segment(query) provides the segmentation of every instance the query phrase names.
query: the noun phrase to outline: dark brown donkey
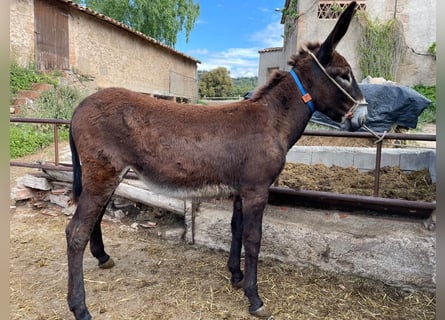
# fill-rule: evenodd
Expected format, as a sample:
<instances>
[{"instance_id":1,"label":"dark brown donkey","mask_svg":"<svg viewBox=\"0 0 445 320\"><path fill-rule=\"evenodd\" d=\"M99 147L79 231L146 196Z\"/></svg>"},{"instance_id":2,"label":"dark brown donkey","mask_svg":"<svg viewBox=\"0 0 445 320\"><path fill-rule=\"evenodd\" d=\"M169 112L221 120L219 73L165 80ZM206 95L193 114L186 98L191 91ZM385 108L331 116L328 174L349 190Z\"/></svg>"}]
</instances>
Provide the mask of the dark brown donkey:
<instances>
[{"instance_id":1,"label":"dark brown donkey","mask_svg":"<svg viewBox=\"0 0 445 320\"><path fill-rule=\"evenodd\" d=\"M105 89L86 98L76 109L72 118L70 136L74 173L73 191L78 206L66 229L68 264L68 304L76 319L91 319L86 306L83 273L83 254L89 240L92 255L98 259L100 267L112 267L114 263L104 249L100 224L107 204L126 171L132 168L154 191L182 198L202 198L225 194L233 194L232 240L228 264L233 286L242 286L250 304L249 312L260 317L270 316L259 296L257 286L257 267L262 231L262 218L268 195L268 190L283 168L287 152L299 138L310 118L314 108L339 122L353 113L358 103L364 100L347 61L334 49L346 32L355 11L355 1L351 3L339 19L334 29L322 44L309 44L290 60L291 72L279 72L250 99L217 107L181 105L119 88ZM241 270L240 259L242 244L245 249L244 275Z\"/></svg>"}]
</instances>

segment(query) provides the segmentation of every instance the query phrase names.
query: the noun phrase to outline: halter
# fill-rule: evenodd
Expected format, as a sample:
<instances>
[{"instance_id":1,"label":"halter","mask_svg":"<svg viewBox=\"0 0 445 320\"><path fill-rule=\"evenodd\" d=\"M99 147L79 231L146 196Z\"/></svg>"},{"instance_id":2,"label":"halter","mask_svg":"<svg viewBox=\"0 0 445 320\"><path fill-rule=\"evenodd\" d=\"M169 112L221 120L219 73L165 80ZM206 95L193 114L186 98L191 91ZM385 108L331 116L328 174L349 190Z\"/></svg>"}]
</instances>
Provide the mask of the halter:
<instances>
[{"instance_id":1,"label":"halter","mask_svg":"<svg viewBox=\"0 0 445 320\"><path fill-rule=\"evenodd\" d=\"M354 102L354 106L349 110L352 115L360 104L360 102L356 100L334 79L328 74L326 70L316 57L312 52L308 50L309 55L314 59L318 66L332 83L344 94L353 102ZM312 113L316 110L313 104L311 95L306 92L300 80L297 75L292 68L290 72L293 77L302 95L302 99L309 107Z\"/></svg>"},{"instance_id":2,"label":"halter","mask_svg":"<svg viewBox=\"0 0 445 320\"><path fill-rule=\"evenodd\" d=\"M290 72L294 79L301 93L303 102L308 105L312 113L316 112L315 111L315 108L313 102L312 103L312 98L310 94L306 92L300 80L297 75L293 69L292 68Z\"/></svg>"},{"instance_id":3,"label":"halter","mask_svg":"<svg viewBox=\"0 0 445 320\"><path fill-rule=\"evenodd\" d=\"M309 55L312 57L319 67L331 82L344 94L354 103L353 107L349 111L352 115L360 104L360 102L356 100L334 79L328 74L326 70L316 57L312 52L308 50Z\"/></svg>"}]
</instances>

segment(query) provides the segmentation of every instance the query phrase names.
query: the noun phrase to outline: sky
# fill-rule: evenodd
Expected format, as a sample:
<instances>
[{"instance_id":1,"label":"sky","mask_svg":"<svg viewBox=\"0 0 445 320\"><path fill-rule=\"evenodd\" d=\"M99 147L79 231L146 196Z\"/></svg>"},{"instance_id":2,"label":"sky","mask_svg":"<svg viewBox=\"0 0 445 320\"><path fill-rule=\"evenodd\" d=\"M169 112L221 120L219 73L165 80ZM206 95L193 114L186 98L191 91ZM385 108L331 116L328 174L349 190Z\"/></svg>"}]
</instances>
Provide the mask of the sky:
<instances>
[{"instance_id":1,"label":"sky","mask_svg":"<svg viewBox=\"0 0 445 320\"><path fill-rule=\"evenodd\" d=\"M200 14L189 36L189 41L186 43L185 34L179 34L175 49L200 61L198 65L198 70L209 71L218 67L226 67L230 72L232 78L258 76L259 50L272 47L281 47L283 43L283 26L281 22L281 12L274 11L284 6L285 0L196 0L200 5Z\"/></svg>"}]
</instances>

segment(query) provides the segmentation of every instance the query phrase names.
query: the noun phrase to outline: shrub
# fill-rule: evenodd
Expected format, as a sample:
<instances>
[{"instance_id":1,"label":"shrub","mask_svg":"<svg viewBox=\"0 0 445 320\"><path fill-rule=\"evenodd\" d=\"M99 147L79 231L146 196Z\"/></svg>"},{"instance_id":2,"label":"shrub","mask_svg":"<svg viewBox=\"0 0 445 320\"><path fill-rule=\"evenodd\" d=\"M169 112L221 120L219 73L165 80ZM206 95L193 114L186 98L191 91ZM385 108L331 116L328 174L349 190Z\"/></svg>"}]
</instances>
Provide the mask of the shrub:
<instances>
[{"instance_id":1,"label":"shrub","mask_svg":"<svg viewBox=\"0 0 445 320\"><path fill-rule=\"evenodd\" d=\"M15 62L11 62L10 67L10 94L14 95L21 90L30 90L33 83L47 83L55 85L59 82L54 77L49 74L40 73L36 71L34 66L32 65L28 67L23 67L19 65Z\"/></svg>"},{"instance_id":2,"label":"shrub","mask_svg":"<svg viewBox=\"0 0 445 320\"><path fill-rule=\"evenodd\" d=\"M419 117L419 123L436 123L436 86L431 86L417 85L412 88L424 96L432 101L432 102L422 113Z\"/></svg>"},{"instance_id":3,"label":"shrub","mask_svg":"<svg viewBox=\"0 0 445 320\"><path fill-rule=\"evenodd\" d=\"M82 96L78 90L74 88L65 86L61 86L44 92L42 94L36 102L36 104L34 112L37 117L42 118L46 118L63 119L67 120L71 118L74 108L81 102Z\"/></svg>"},{"instance_id":4,"label":"shrub","mask_svg":"<svg viewBox=\"0 0 445 320\"><path fill-rule=\"evenodd\" d=\"M53 141L53 134L47 130L40 130L36 129L35 125L27 124L11 124L10 129L10 157L13 158L21 157L35 152L44 148L45 147L50 145Z\"/></svg>"}]
</instances>

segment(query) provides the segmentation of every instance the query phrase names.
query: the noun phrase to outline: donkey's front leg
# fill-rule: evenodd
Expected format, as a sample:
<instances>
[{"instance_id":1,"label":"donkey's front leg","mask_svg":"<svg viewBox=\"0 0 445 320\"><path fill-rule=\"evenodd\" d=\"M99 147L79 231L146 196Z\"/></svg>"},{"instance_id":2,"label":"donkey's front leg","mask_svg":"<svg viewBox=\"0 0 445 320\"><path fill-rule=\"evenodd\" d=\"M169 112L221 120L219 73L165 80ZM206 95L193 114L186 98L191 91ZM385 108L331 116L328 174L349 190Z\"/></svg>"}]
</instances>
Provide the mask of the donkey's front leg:
<instances>
[{"instance_id":1,"label":"donkey's front leg","mask_svg":"<svg viewBox=\"0 0 445 320\"><path fill-rule=\"evenodd\" d=\"M233 202L233 212L231 224L232 239L231 244L230 252L228 262L228 268L232 275L231 278L231 282L234 287L243 287L243 274L240 267L241 252L242 246L243 223L242 208L242 201L240 195L235 195Z\"/></svg>"},{"instance_id":2,"label":"donkey's front leg","mask_svg":"<svg viewBox=\"0 0 445 320\"><path fill-rule=\"evenodd\" d=\"M264 306L264 305L258 294L257 279L257 272L258 258L260 250L262 233L262 218L267 199L267 191L261 195L257 194L243 198L243 242L245 250L245 275L243 287L246 295L250 303L249 312L253 315L263 318L268 318L271 314Z\"/></svg>"}]
</instances>

